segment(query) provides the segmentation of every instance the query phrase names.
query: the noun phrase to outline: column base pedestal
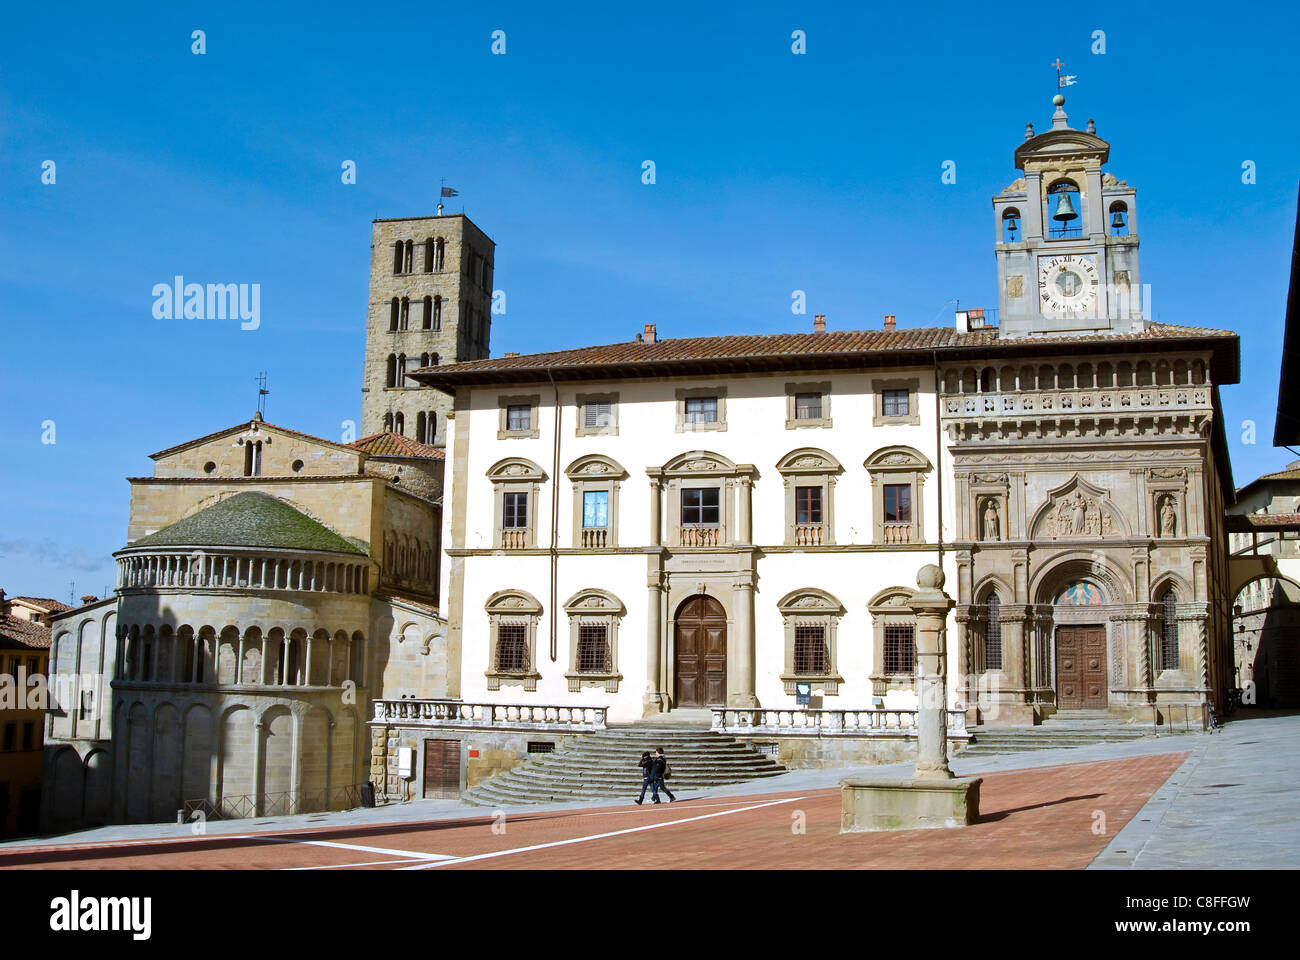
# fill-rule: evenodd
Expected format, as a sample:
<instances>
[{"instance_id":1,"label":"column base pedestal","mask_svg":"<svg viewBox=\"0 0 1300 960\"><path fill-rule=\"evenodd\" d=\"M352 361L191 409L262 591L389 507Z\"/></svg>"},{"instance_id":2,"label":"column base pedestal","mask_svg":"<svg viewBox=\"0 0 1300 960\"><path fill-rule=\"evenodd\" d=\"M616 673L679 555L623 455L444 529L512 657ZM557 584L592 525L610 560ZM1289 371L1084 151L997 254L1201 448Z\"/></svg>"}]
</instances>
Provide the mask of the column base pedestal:
<instances>
[{"instance_id":1,"label":"column base pedestal","mask_svg":"<svg viewBox=\"0 0 1300 960\"><path fill-rule=\"evenodd\" d=\"M736 695L728 698L727 707L735 709L758 709L760 705L758 698L753 695Z\"/></svg>"},{"instance_id":2,"label":"column base pedestal","mask_svg":"<svg viewBox=\"0 0 1300 960\"><path fill-rule=\"evenodd\" d=\"M663 694L650 694L648 693L643 696L643 718L647 718L659 715L666 712L665 703L665 698Z\"/></svg>"},{"instance_id":3,"label":"column base pedestal","mask_svg":"<svg viewBox=\"0 0 1300 960\"><path fill-rule=\"evenodd\" d=\"M982 778L927 779L883 778L848 778L841 781L842 809L841 833L964 827L979 819L979 794Z\"/></svg>"}]
</instances>

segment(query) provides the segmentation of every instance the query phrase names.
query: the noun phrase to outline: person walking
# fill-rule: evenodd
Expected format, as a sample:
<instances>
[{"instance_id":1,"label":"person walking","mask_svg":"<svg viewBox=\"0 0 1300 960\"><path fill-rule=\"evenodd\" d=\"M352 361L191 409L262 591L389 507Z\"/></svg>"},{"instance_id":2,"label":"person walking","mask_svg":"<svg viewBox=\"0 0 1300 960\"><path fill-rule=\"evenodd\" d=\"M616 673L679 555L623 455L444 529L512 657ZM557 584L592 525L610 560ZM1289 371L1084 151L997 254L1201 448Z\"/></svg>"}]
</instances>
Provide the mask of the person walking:
<instances>
[{"instance_id":1,"label":"person walking","mask_svg":"<svg viewBox=\"0 0 1300 960\"><path fill-rule=\"evenodd\" d=\"M654 803L660 803L658 795L660 790L667 794L671 803L675 801L675 797L666 785L665 781L670 775L670 768L662 747L658 747L653 761L651 789Z\"/></svg>"},{"instance_id":2,"label":"person walking","mask_svg":"<svg viewBox=\"0 0 1300 960\"><path fill-rule=\"evenodd\" d=\"M642 781L641 794L634 802L639 805L643 803L647 789L651 787L653 783L653 775L654 761L648 751L643 751L641 758L638 765L641 769L642 775ZM657 791L654 795L657 802Z\"/></svg>"}]
</instances>

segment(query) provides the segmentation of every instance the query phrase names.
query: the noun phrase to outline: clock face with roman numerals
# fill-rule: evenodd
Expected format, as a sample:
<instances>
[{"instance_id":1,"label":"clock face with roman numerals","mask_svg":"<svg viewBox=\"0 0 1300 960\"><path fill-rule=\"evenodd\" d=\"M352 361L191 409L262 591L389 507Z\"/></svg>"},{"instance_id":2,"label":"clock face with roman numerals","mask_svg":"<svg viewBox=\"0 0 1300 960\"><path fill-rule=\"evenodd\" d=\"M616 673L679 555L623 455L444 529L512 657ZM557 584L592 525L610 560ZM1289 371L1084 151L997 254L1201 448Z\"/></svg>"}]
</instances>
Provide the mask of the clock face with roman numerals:
<instances>
[{"instance_id":1,"label":"clock face with roman numerals","mask_svg":"<svg viewBox=\"0 0 1300 960\"><path fill-rule=\"evenodd\" d=\"M1075 254L1064 254L1039 259L1039 292L1041 309L1045 312L1061 314L1076 314L1088 312L1096 305L1099 277L1095 257Z\"/></svg>"}]
</instances>

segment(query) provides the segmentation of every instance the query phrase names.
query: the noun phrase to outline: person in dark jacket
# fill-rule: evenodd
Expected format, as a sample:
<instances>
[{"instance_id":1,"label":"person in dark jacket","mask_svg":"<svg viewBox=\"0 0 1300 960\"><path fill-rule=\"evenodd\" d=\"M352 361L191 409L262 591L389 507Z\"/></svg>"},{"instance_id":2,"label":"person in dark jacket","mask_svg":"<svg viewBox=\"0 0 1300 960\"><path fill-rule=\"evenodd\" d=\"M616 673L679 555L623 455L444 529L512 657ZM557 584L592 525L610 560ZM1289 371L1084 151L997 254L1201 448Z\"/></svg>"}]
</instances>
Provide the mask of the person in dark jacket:
<instances>
[{"instance_id":1,"label":"person in dark jacket","mask_svg":"<svg viewBox=\"0 0 1300 960\"><path fill-rule=\"evenodd\" d=\"M643 803L645 796L646 790L652 786L653 782L653 775L654 761L648 751L644 751L638 764L641 769L643 782L640 795L634 802L639 805ZM657 791L654 795L657 801Z\"/></svg>"},{"instance_id":2,"label":"person in dark jacket","mask_svg":"<svg viewBox=\"0 0 1300 960\"><path fill-rule=\"evenodd\" d=\"M653 759L651 788L654 803L659 803L658 791L662 790L669 798L670 802L675 801L675 797L667 787L665 781L665 773L668 767L668 763L662 747L658 747Z\"/></svg>"}]
</instances>

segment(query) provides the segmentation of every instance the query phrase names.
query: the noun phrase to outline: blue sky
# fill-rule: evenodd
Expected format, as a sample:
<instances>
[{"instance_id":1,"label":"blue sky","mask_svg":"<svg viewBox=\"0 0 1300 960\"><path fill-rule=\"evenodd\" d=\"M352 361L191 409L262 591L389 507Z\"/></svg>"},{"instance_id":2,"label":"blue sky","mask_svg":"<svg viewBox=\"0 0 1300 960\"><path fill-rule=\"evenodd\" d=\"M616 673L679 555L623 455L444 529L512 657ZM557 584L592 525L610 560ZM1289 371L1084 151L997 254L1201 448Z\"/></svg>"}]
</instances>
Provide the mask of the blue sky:
<instances>
[{"instance_id":1,"label":"blue sky","mask_svg":"<svg viewBox=\"0 0 1300 960\"><path fill-rule=\"evenodd\" d=\"M1141 4L973 6L754 4L553 5L519 4L170 4L163 9L76 3L11 7L0 40L0 317L5 332L0 397L0 584L11 594L100 593L114 579L110 553L125 543L129 477L149 474L148 453L248 418L254 408L257 372L270 372L269 421L337 439L342 421L358 418L371 218L431 214L441 178L462 192L448 210L463 210L497 241L495 285L507 293L507 314L493 318L493 355L629 339L649 321L666 337L810 329L811 313L826 313L831 329L874 327L889 312L905 327L951 323L947 300L996 305L990 198L1016 176L1011 157L1027 122L1048 126L1058 55L1080 82L1066 91L1072 126L1094 119L1112 148L1109 170L1139 188L1143 273L1160 321L1236 329L1242 336L1243 384L1222 391L1237 484L1294 458L1270 446L1300 159L1292 64L1300 17L1293 4ZM261 328L220 320L155 320L151 288L180 274L193 281L261 284ZM790 314L791 290L807 290L808 316ZM205 30L207 53L191 54L192 30ZM807 54L791 54L793 30L806 31ZM505 30L506 55L491 54L491 33ZM356 161L356 185L340 182L343 161ZM641 183L642 161L656 162L657 183ZM41 184L43 161L56 161L56 184ZM956 162L957 183L940 183L944 160ZM1245 420L1257 423L1258 444L1242 443ZM1093 30L1105 30L1105 54L1092 54ZM1241 183L1245 160L1255 162L1257 183ZM45 420L55 421L55 444L41 443Z\"/></svg>"}]
</instances>

